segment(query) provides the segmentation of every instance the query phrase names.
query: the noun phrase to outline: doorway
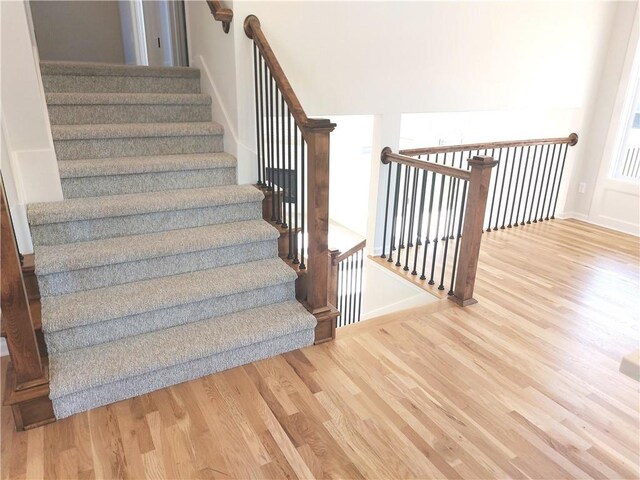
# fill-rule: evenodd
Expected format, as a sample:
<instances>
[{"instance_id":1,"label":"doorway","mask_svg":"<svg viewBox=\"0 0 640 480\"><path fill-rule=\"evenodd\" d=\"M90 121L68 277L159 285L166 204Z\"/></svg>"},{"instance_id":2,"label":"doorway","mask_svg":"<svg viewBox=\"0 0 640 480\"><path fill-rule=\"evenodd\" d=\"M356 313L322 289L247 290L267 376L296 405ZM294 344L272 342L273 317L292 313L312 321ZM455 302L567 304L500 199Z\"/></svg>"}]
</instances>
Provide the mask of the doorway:
<instances>
[{"instance_id":1,"label":"doorway","mask_svg":"<svg viewBox=\"0 0 640 480\"><path fill-rule=\"evenodd\" d=\"M125 63L135 65L164 66L188 66L188 61L184 4L183 0L119 0L119 6L122 32Z\"/></svg>"}]
</instances>

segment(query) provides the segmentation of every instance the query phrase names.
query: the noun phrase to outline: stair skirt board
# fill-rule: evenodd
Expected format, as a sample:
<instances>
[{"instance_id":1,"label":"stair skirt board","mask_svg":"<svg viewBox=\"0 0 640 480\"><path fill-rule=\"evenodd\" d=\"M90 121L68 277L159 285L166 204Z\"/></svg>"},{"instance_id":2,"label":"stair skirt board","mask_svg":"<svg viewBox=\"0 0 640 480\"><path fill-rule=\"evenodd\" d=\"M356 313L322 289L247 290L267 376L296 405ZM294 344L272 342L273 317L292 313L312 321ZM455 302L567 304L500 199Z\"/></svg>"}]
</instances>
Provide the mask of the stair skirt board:
<instances>
[{"instance_id":1,"label":"stair skirt board","mask_svg":"<svg viewBox=\"0 0 640 480\"><path fill-rule=\"evenodd\" d=\"M57 419L313 344L317 320L295 299L296 272L278 257L279 232L262 219L263 193L250 185L237 185L237 160L223 151L223 128L212 120L210 96L200 92L200 73L198 69L133 66L69 62L41 62L41 70L63 190L63 201L29 204L27 211L31 229L40 294L42 330L49 355L49 393Z\"/></svg>"}]
</instances>

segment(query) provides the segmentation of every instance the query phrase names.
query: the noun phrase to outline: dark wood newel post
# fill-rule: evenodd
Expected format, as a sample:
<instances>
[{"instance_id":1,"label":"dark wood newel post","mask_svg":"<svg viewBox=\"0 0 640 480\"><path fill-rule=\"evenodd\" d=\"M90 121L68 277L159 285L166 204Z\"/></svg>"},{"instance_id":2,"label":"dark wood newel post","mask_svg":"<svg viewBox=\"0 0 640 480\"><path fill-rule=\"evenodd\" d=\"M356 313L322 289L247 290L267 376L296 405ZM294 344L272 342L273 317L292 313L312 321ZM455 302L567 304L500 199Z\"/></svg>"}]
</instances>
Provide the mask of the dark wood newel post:
<instances>
[{"instance_id":1,"label":"dark wood newel post","mask_svg":"<svg viewBox=\"0 0 640 480\"><path fill-rule=\"evenodd\" d=\"M15 377L15 390L21 390L48 382L41 359L30 311L14 235L3 183L1 189L1 218L0 259L2 271L1 276L1 298L2 320L6 335L7 344Z\"/></svg>"},{"instance_id":2,"label":"dark wood newel post","mask_svg":"<svg viewBox=\"0 0 640 480\"><path fill-rule=\"evenodd\" d=\"M456 275L454 294L450 299L460 305L465 306L478 303L473 297L484 219L491 176L491 170L498 162L488 156L475 156L467 161L471 167L469 183L469 190L466 204L464 221L461 242L461 247Z\"/></svg>"},{"instance_id":3,"label":"dark wood newel post","mask_svg":"<svg viewBox=\"0 0 640 480\"><path fill-rule=\"evenodd\" d=\"M335 337L335 324L337 312L330 302L328 284L329 279L328 244L329 214L329 160L330 134L335 127L333 123L325 122L321 126L311 125L304 129L304 136L308 149L307 174L307 195L308 237L306 282L307 290L307 309L316 316L318 323L316 330L316 343L330 340Z\"/></svg>"}]
</instances>

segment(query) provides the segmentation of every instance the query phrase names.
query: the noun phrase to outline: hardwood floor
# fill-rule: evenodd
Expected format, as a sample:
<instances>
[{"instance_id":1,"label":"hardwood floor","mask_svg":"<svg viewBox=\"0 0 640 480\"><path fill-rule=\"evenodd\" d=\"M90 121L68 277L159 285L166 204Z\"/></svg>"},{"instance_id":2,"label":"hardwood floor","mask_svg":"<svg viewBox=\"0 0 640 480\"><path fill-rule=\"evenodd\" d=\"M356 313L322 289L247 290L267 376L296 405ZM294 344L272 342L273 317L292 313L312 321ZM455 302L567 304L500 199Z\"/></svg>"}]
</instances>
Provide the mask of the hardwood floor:
<instances>
[{"instance_id":1,"label":"hardwood floor","mask_svg":"<svg viewBox=\"0 0 640 480\"><path fill-rule=\"evenodd\" d=\"M617 372L621 356L637 348L640 337L639 264L638 239L573 221L556 221L484 235L476 293L479 304L462 309L447 300L341 329L336 341L273 358L98 409L26 432L14 432L9 410L2 409L2 478L475 478L550 478L639 478L639 384Z\"/></svg>"}]
</instances>

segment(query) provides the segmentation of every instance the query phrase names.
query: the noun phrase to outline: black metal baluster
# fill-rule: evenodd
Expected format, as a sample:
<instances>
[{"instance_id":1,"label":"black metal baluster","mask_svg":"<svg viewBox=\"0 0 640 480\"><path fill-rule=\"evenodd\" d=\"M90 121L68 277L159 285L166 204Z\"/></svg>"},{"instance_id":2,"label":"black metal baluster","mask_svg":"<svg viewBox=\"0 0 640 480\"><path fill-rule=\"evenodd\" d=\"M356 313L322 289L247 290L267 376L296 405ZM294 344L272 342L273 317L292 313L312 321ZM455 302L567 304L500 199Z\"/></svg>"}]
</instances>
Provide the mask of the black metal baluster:
<instances>
[{"instance_id":1,"label":"black metal baluster","mask_svg":"<svg viewBox=\"0 0 640 480\"><path fill-rule=\"evenodd\" d=\"M284 96L281 95L281 126L282 134L281 143L282 165L281 175L282 177L282 186L281 190L282 200L282 223L281 228L287 229L288 227L286 215L287 214L286 203L287 183L287 179L290 173L287 171L286 144L287 140L286 134L285 105Z\"/></svg>"},{"instance_id":2,"label":"black metal baluster","mask_svg":"<svg viewBox=\"0 0 640 480\"><path fill-rule=\"evenodd\" d=\"M299 169L298 154L299 150L298 135L298 126L294 121L294 139L293 143L294 155L294 163L296 183L294 209L294 220L295 224L294 233L294 255L293 264L299 264L299 248L298 241L300 233L299 230L298 217L299 219L298 210L298 204L300 200L300 180L298 176Z\"/></svg>"},{"instance_id":3,"label":"black metal baluster","mask_svg":"<svg viewBox=\"0 0 640 480\"><path fill-rule=\"evenodd\" d=\"M259 91L258 72L258 51L257 46L254 41L253 45L254 67L254 90L255 102L256 124L256 147L258 175L257 185L261 186L263 184L262 177L262 155L261 155L263 139L261 127L261 101L262 97L261 86Z\"/></svg>"},{"instance_id":4,"label":"black metal baluster","mask_svg":"<svg viewBox=\"0 0 640 480\"><path fill-rule=\"evenodd\" d=\"M301 213L301 238L300 263L299 268L302 270L307 269L304 262L305 242L305 234L306 230L305 226L306 204L306 181L307 181L305 173L306 153L306 144L304 138L301 138Z\"/></svg>"},{"instance_id":5,"label":"black metal baluster","mask_svg":"<svg viewBox=\"0 0 640 480\"><path fill-rule=\"evenodd\" d=\"M274 184L275 162L276 161L275 156L274 143L275 145L274 114L273 98L274 88L274 77L270 74L269 113L269 120L270 158L270 184L272 209L271 216L271 221L275 222L277 220L276 213L276 189Z\"/></svg>"},{"instance_id":6,"label":"black metal baluster","mask_svg":"<svg viewBox=\"0 0 640 480\"><path fill-rule=\"evenodd\" d=\"M527 224L536 223L535 217L533 214L534 206L536 203L536 195L538 188L538 180L541 168L543 162L542 158L544 154L544 144L540 148L540 152L537 160L537 164L538 164L535 178L533 191L532 196L531 206L527 222Z\"/></svg>"},{"instance_id":7,"label":"black metal baluster","mask_svg":"<svg viewBox=\"0 0 640 480\"><path fill-rule=\"evenodd\" d=\"M357 320L359 321L361 320L363 287L364 263L364 251L360 249L359 253L359 257L360 263L359 267L360 277L359 281L358 300L358 313Z\"/></svg>"},{"instance_id":8,"label":"black metal baluster","mask_svg":"<svg viewBox=\"0 0 640 480\"><path fill-rule=\"evenodd\" d=\"M567 155L570 145L566 144L564 153L562 157L562 162L557 188L557 192L552 211L551 219L555 219L555 214L559 196L560 191L560 187L562 180Z\"/></svg>"},{"instance_id":9,"label":"black metal baluster","mask_svg":"<svg viewBox=\"0 0 640 480\"><path fill-rule=\"evenodd\" d=\"M276 160L275 167L275 184L276 188L273 190L277 192L276 203L277 208L276 221L277 226L282 224L282 206L281 202L282 192L282 167L281 146L282 142L281 133L281 125L280 121L281 115L280 106L282 98L280 90L276 87L275 94L276 92L275 103L275 116L274 120L275 124L275 156Z\"/></svg>"},{"instance_id":10,"label":"black metal baluster","mask_svg":"<svg viewBox=\"0 0 640 480\"><path fill-rule=\"evenodd\" d=\"M288 198L288 215L289 219L288 230L288 253L287 258L291 260L293 257L292 247L293 235L293 230L294 220L292 216L292 204L294 199L293 190L294 177L295 173L292 167L292 136L291 132L292 120L292 113L288 110L287 124L288 130L287 138L288 140L288 153L287 157L288 161L288 174L287 176L289 181L288 190L285 194Z\"/></svg>"},{"instance_id":11,"label":"black metal baluster","mask_svg":"<svg viewBox=\"0 0 640 480\"><path fill-rule=\"evenodd\" d=\"M496 195L498 188L499 175L501 164L502 149L500 147L498 157L498 163L495 169L495 177L492 182L493 184L493 191L491 204L488 225L485 231L490 232L494 229L491 228ZM493 157L495 149L492 152L492 157Z\"/></svg>"},{"instance_id":12,"label":"black metal baluster","mask_svg":"<svg viewBox=\"0 0 640 480\"><path fill-rule=\"evenodd\" d=\"M508 162L509 152L509 148L507 148L505 158L503 171L503 175L498 199L498 203L496 213L496 222L493 231L498 230L499 218L502 201L502 197L503 195L505 182L507 174ZM502 148L500 154L502 156ZM500 166L501 162L497 165Z\"/></svg>"},{"instance_id":13,"label":"black metal baluster","mask_svg":"<svg viewBox=\"0 0 640 480\"><path fill-rule=\"evenodd\" d=\"M352 324L354 319L354 315L355 311L354 312L355 292L355 283L357 274L356 270L356 266L354 263L354 254L349 257L351 268L350 289L351 287L350 296L350 301L349 305L350 319L349 323Z\"/></svg>"},{"instance_id":14,"label":"black metal baluster","mask_svg":"<svg viewBox=\"0 0 640 480\"><path fill-rule=\"evenodd\" d=\"M505 229L506 218L508 210L508 207L510 199L511 187L516 160L517 148L516 146L513 150L511 170L510 168L510 174L505 201L505 206L501 228L501 229ZM507 163L508 161L508 153L507 155ZM506 175L506 169L505 172Z\"/></svg>"},{"instance_id":15,"label":"black metal baluster","mask_svg":"<svg viewBox=\"0 0 640 480\"><path fill-rule=\"evenodd\" d=\"M401 175L402 165L398 163L396 165L396 177L395 188L394 201L392 221L391 233L390 238L390 246L389 251L388 262L393 262L393 252L395 248L396 229L397 223L398 207L400 188ZM398 256L401 254L398 252Z\"/></svg>"},{"instance_id":16,"label":"black metal baluster","mask_svg":"<svg viewBox=\"0 0 640 480\"><path fill-rule=\"evenodd\" d=\"M444 239L445 239L441 270L441 274L440 283L438 287L439 290L444 290L444 280L446 272L446 265L449 242L452 236L453 220L453 212L448 214L448 218L445 222L445 232ZM456 191L457 179L449 176L449 193L448 204L454 204L454 196ZM454 186L452 191L452 182Z\"/></svg>"},{"instance_id":17,"label":"black metal baluster","mask_svg":"<svg viewBox=\"0 0 640 480\"><path fill-rule=\"evenodd\" d=\"M558 150L558 154L555 162L556 166L554 173L553 178L551 185L551 189L549 197L549 201L545 218L546 221L550 220L551 209L552 209L554 194L557 199L557 195L559 188L556 188L556 181L558 177L558 174L560 166L563 146L564 145L560 144Z\"/></svg>"},{"instance_id":18,"label":"black metal baluster","mask_svg":"<svg viewBox=\"0 0 640 480\"><path fill-rule=\"evenodd\" d=\"M522 221L519 225L525 225L525 220L527 217L527 207L529 203L530 194L533 181L535 165L535 161L538 148L538 145L535 145L532 159L531 164L529 175L527 175L528 181L527 192L525 198L525 202L524 204ZM527 163L529 159L529 150L527 156ZM526 169L525 174L526 176Z\"/></svg>"},{"instance_id":19,"label":"black metal baluster","mask_svg":"<svg viewBox=\"0 0 640 480\"><path fill-rule=\"evenodd\" d=\"M550 204L553 192L552 189L552 173L554 162L556 163L556 169L560 159L556 157L556 152L557 144L553 144L553 150L549 166L549 169L544 198L542 207L542 211L540 213L541 216L540 221L549 220L548 216L544 216L545 205L547 205L547 194L549 194L549 202L548 209L550 209Z\"/></svg>"},{"instance_id":20,"label":"black metal baluster","mask_svg":"<svg viewBox=\"0 0 640 480\"><path fill-rule=\"evenodd\" d=\"M337 272L338 270L337 277L338 282L337 285L337 308L340 314L337 320L337 327L343 327L343 317L344 319L343 311L344 311L342 299L343 278L342 277L343 273L342 268L343 261L339 261L337 267Z\"/></svg>"},{"instance_id":21,"label":"black metal baluster","mask_svg":"<svg viewBox=\"0 0 640 480\"><path fill-rule=\"evenodd\" d=\"M409 184L411 173L411 167L405 165L405 172L403 194L402 193L403 199L401 217L400 232L398 245L398 249L402 249L405 248L404 240L404 236L406 220L406 216L408 205L408 196ZM401 266L401 256L399 255L395 266Z\"/></svg>"},{"instance_id":22,"label":"black metal baluster","mask_svg":"<svg viewBox=\"0 0 640 480\"><path fill-rule=\"evenodd\" d=\"M445 175L441 175L442 177L440 187L438 209L436 227L436 232L434 236L433 245L433 254L431 272L429 283L429 285L435 285L434 278L436 261L438 241L439 237L439 231L440 223L444 193Z\"/></svg>"},{"instance_id":23,"label":"black metal baluster","mask_svg":"<svg viewBox=\"0 0 640 480\"><path fill-rule=\"evenodd\" d=\"M390 191L392 171L392 162L387 165L388 169L387 189L386 196L386 204L384 220L383 233L383 242L381 258L386 258L385 250L386 248L387 228L389 209Z\"/></svg>"},{"instance_id":24,"label":"black metal baluster","mask_svg":"<svg viewBox=\"0 0 640 480\"><path fill-rule=\"evenodd\" d=\"M513 196L512 206L509 221L507 228L512 228L513 224L513 217L515 209L516 203L516 199L518 196L518 187L520 176L521 169L524 153L524 147L521 147L520 158L519 156L518 165ZM517 215L516 217L516 227L517 225ZM515 155L513 160L515 161ZM514 166L515 169L515 162Z\"/></svg>"},{"instance_id":25,"label":"black metal baluster","mask_svg":"<svg viewBox=\"0 0 640 480\"><path fill-rule=\"evenodd\" d=\"M454 295L454 288L457 265L458 258L459 252L459 246L460 240L462 236L462 231L463 221L466 204L466 199L468 182L465 180L463 180L463 190L460 210L459 215L457 232L455 245L453 262L451 276L450 288L448 294L450 296Z\"/></svg>"},{"instance_id":26,"label":"black metal baluster","mask_svg":"<svg viewBox=\"0 0 640 480\"><path fill-rule=\"evenodd\" d=\"M426 189L427 178L428 172L424 170L421 170L422 174L422 187L420 199L419 215L418 220L418 224L416 232L416 247L414 253L414 260L413 269L411 273L413 275L417 275L417 265L419 249L418 248L422 243L421 239L422 233L422 227L424 212ZM426 244L425 249L426 251Z\"/></svg>"},{"instance_id":27,"label":"black metal baluster","mask_svg":"<svg viewBox=\"0 0 640 480\"><path fill-rule=\"evenodd\" d=\"M407 236L407 245L405 263L403 270L406 271L410 271L408 266L409 262L410 248L414 246L412 240L413 232L413 228L415 213L415 209L417 190L417 183L418 179L419 169L413 167L413 177L411 197L411 205L409 215L409 222Z\"/></svg>"},{"instance_id":28,"label":"black metal baluster","mask_svg":"<svg viewBox=\"0 0 640 480\"><path fill-rule=\"evenodd\" d=\"M431 180L430 197L428 211L427 230L425 236L422 267L420 279L422 280L426 280L425 269L426 271L426 260L429 246L431 242L430 239L430 233L432 221L432 214L434 198L436 182L436 173L432 171ZM438 155L436 153L435 163L437 164Z\"/></svg>"},{"instance_id":29,"label":"black metal baluster","mask_svg":"<svg viewBox=\"0 0 640 480\"><path fill-rule=\"evenodd\" d=\"M553 150L551 156L551 160L549 163L548 160L549 160L548 155L550 147L547 152L547 156L545 160L544 173L548 172L546 166L549 165L548 178L543 174L542 182L545 186L544 191L544 195L542 203L542 208L540 211L540 218L538 219L540 222L544 221L543 214L544 216L544 209L547 197L549 186L550 175L552 169L553 159L555 155L556 146L554 143ZM536 212L536 219L538 216Z\"/></svg>"},{"instance_id":30,"label":"black metal baluster","mask_svg":"<svg viewBox=\"0 0 640 480\"><path fill-rule=\"evenodd\" d=\"M414 245L412 240L413 236L413 230L416 220L416 207L418 191L418 183L419 173L420 169L414 167L413 172L413 185L411 191L411 204L409 222L409 228L407 237L407 241L408 247L413 247Z\"/></svg>"},{"instance_id":31,"label":"black metal baluster","mask_svg":"<svg viewBox=\"0 0 640 480\"><path fill-rule=\"evenodd\" d=\"M630 164L630 160L632 152L632 148L628 148L627 151L624 164L622 169L621 170L621 176L627 176Z\"/></svg>"}]
</instances>

